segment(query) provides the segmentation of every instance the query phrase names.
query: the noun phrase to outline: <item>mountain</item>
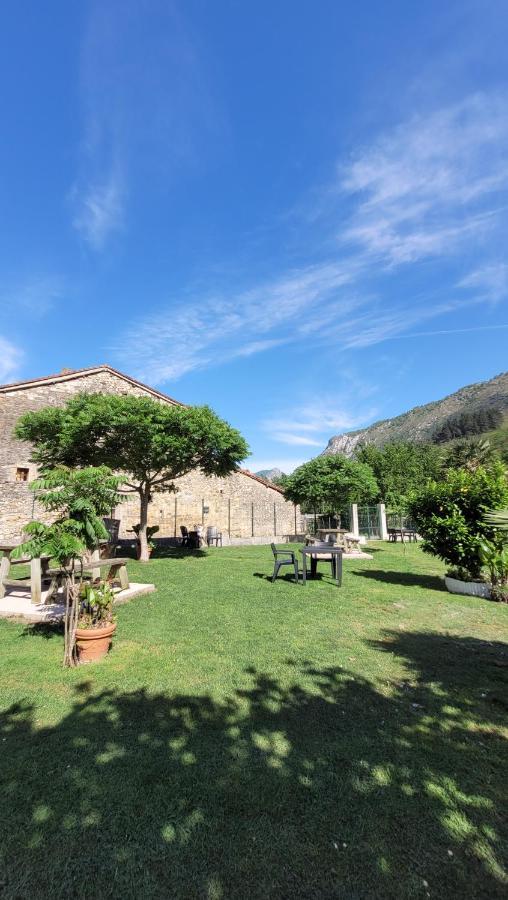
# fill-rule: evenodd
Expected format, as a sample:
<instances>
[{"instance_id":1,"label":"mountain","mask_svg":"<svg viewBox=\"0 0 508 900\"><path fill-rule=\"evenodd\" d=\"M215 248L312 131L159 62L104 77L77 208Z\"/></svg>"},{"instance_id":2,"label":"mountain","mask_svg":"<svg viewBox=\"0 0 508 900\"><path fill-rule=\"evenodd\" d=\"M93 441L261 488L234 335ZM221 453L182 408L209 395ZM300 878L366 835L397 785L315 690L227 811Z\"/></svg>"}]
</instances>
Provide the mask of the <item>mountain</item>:
<instances>
[{"instance_id":1,"label":"mountain","mask_svg":"<svg viewBox=\"0 0 508 900\"><path fill-rule=\"evenodd\" d=\"M272 468L258 471L254 473L258 476L263 478L268 481L273 482L278 480L285 475L280 469L276 468Z\"/></svg>"},{"instance_id":2,"label":"mountain","mask_svg":"<svg viewBox=\"0 0 508 900\"><path fill-rule=\"evenodd\" d=\"M341 453L350 457L358 443L372 443L378 446L397 441L409 441L432 442L432 437L438 426L442 426L449 417L464 412L473 412L482 409L497 409L508 417L508 371L486 381L466 386L440 400L416 407L396 417L377 422L364 429L341 434L331 437L322 455Z\"/></svg>"}]
</instances>

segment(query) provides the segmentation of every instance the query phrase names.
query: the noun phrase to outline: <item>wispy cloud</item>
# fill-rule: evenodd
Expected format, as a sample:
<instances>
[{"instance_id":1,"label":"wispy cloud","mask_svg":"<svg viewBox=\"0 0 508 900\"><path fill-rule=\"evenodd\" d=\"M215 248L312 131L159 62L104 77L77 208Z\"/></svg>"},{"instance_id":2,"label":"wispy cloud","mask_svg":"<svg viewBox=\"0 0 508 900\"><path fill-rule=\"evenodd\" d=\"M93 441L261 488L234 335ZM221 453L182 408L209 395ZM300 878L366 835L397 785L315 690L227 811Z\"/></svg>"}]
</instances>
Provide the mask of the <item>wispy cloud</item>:
<instances>
[{"instance_id":1,"label":"wispy cloud","mask_svg":"<svg viewBox=\"0 0 508 900\"><path fill-rule=\"evenodd\" d=\"M366 252L393 265L411 262L433 255L448 255L464 243L483 234L494 225L490 218L496 215L497 193L508 188L508 104L505 96L477 94L469 97L459 104L426 116L415 116L361 152L351 164L342 170L340 182L343 190L358 195L358 204L341 239L356 243Z\"/></svg>"},{"instance_id":2,"label":"wispy cloud","mask_svg":"<svg viewBox=\"0 0 508 900\"><path fill-rule=\"evenodd\" d=\"M17 374L23 358L23 352L9 341L0 336L0 382L4 383L15 378Z\"/></svg>"},{"instance_id":3,"label":"wispy cloud","mask_svg":"<svg viewBox=\"0 0 508 900\"><path fill-rule=\"evenodd\" d=\"M375 417L377 411L373 408L357 409L353 412L344 406L338 408L336 395L323 393L309 402L299 404L298 414L293 419L273 417L264 420L261 424L261 428L273 441L291 446L306 446L319 447L323 449L331 433L335 433L353 429L370 421Z\"/></svg>"},{"instance_id":4,"label":"wispy cloud","mask_svg":"<svg viewBox=\"0 0 508 900\"><path fill-rule=\"evenodd\" d=\"M485 299L495 303L508 298L508 264L504 263L497 263L481 267L471 272L460 281L458 286L472 290L479 299Z\"/></svg>"},{"instance_id":5,"label":"wispy cloud","mask_svg":"<svg viewBox=\"0 0 508 900\"><path fill-rule=\"evenodd\" d=\"M314 316L322 316L323 310L320 304L328 303L327 317L337 314L337 303L343 316L362 302L356 299L341 298L341 290L351 278L348 268L337 264L308 267L252 289L229 295L189 297L184 304L176 303L166 311L134 324L115 351L121 357L126 340L129 345L129 363L141 378L157 383L175 379L190 371L204 368L244 355L248 356L277 346L284 342L296 340ZM282 329L286 333L284 338L268 336ZM252 339L243 344L246 333Z\"/></svg>"},{"instance_id":6,"label":"wispy cloud","mask_svg":"<svg viewBox=\"0 0 508 900\"><path fill-rule=\"evenodd\" d=\"M149 14L143 0L91 0L81 55L82 133L78 155L76 177L70 191L73 226L92 250L103 251L113 236L128 228L130 206L137 194L168 187L174 178L190 167L201 166L200 142L206 139L208 155L218 135L225 132L224 118L211 94L210 79L204 70L199 46L176 5L165 0L151 0Z\"/></svg>"},{"instance_id":7,"label":"wispy cloud","mask_svg":"<svg viewBox=\"0 0 508 900\"><path fill-rule=\"evenodd\" d=\"M279 443L296 446L305 446L322 447L322 441L317 440L307 435L300 435L285 431L274 431L271 435L272 439Z\"/></svg>"},{"instance_id":8,"label":"wispy cloud","mask_svg":"<svg viewBox=\"0 0 508 900\"><path fill-rule=\"evenodd\" d=\"M125 192L121 175L118 171L112 170L104 176L101 182L92 182L74 190L73 195L76 200L77 209L73 219L73 225L89 245L95 250L102 250L113 233L122 230L124 226L125 204Z\"/></svg>"},{"instance_id":9,"label":"wispy cloud","mask_svg":"<svg viewBox=\"0 0 508 900\"><path fill-rule=\"evenodd\" d=\"M61 276L38 274L17 281L0 288L0 303L6 314L11 309L18 311L22 310L32 316L38 318L43 316L51 310L65 295L65 283Z\"/></svg>"},{"instance_id":10,"label":"wispy cloud","mask_svg":"<svg viewBox=\"0 0 508 900\"><path fill-rule=\"evenodd\" d=\"M276 272L271 279L251 283L236 291L227 286L211 294L189 291L186 297L167 299L160 310L131 325L116 351L117 358L140 376L156 384L174 380L188 372L275 349L284 344L304 342L308 349L326 343L351 352L396 337L434 318L451 315L488 299L499 300L506 294L506 265L499 261L505 238L508 203L508 99L502 94L474 95L453 106L413 117L373 141L340 166L337 181L327 189L336 207L332 217L328 201L324 234L315 219L316 242L307 250L321 261L308 263L297 270ZM439 280L421 281L417 296L408 295L400 280L410 265L433 259L441 265ZM322 245L330 246L330 234L334 234L334 254L323 260ZM279 428L279 434L293 434L292 443L309 432Z\"/></svg>"}]
</instances>

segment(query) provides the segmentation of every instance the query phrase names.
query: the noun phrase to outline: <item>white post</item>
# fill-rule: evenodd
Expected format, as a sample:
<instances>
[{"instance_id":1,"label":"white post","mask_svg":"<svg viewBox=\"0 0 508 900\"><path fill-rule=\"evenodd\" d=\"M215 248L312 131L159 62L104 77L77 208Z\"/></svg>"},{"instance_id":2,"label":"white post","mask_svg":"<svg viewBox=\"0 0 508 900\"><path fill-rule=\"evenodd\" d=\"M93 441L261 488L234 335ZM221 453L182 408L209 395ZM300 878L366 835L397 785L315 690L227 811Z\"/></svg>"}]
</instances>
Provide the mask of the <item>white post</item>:
<instances>
[{"instance_id":1,"label":"white post","mask_svg":"<svg viewBox=\"0 0 508 900\"><path fill-rule=\"evenodd\" d=\"M388 535L385 504L380 502L377 506L378 510L379 524L380 540L388 540Z\"/></svg>"},{"instance_id":2,"label":"white post","mask_svg":"<svg viewBox=\"0 0 508 900\"><path fill-rule=\"evenodd\" d=\"M350 505L350 533L355 537L359 537L359 528L358 509L358 505L355 503Z\"/></svg>"}]
</instances>

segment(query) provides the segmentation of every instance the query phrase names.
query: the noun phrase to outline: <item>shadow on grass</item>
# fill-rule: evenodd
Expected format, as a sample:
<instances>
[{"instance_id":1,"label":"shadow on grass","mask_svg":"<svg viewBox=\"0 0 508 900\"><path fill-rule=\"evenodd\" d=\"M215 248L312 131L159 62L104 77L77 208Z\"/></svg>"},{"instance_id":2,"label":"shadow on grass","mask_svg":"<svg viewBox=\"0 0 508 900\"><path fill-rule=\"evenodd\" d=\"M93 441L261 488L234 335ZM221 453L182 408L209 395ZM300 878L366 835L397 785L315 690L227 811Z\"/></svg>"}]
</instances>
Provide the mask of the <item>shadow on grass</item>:
<instances>
[{"instance_id":1,"label":"shadow on grass","mask_svg":"<svg viewBox=\"0 0 508 900\"><path fill-rule=\"evenodd\" d=\"M315 575L311 575L308 571L307 576L307 581L311 582L320 581L326 581L336 586L336 582L332 576L326 573L322 573L318 571ZM296 585L293 569L291 572L284 573L283 575L279 574L276 579L276 581L282 581ZM261 579L271 583L272 581L272 574L254 572L253 577ZM299 579L298 584L302 585L302 570L299 570Z\"/></svg>"},{"instance_id":2,"label":"shadow on grass","mask_svg":"<svg viewBox=\"0 0 508 900\"><path fill-rule=\"evenodd\" d=\"M431 590L446 591L443 579L438 576L429 575L421 573L410 573L394 571L367 569L358 569L353 572L354 575L376 581L409 587L418 587Z\"/></svg>"},{"instance_id":3,"label":"shadow on grass","mask_svg":"<svg viewBox=\"0 0 508 900\"><path fill-rule=\"evenodd\" d=\"M57 636L62 636L64 630L62 621L39 622L31 624L25 626L20 634L20 638L33 637L41 637L47 640L51 639Z\"/></svg>"},{"instance_id":4,"label":"shadow on grass","mask_svg":"<svg viewBox=\"0 0 508 900\"><path fill-rule=\"evenodd\" d=\"M244 672L245 687L220 700L208 695L96 690L90 678L77 684L73 706L66 717L52 726L37 727L38 710L27 703L15 704L1 714L1 879L5 897L37 896L68 897L359 898L455 897L504 898L506 889L501 868L503 792L506 788L499 710L480 695L504 646L437 635L388 633L374 648L405 658L408 678L382 695L370 683L340 667L325 668L286 659L285 682L250 665Z\"/></svg>"},{"instance_id":5,"label":"shadow on grass","mask_svg":"<svg viewBox=\"0 0 508 900\"><path fill-rule=\"evenodd\" d=\"M278 575L275 582L279 581L290 582L295 584L295 577L294 570L291 570L291 573L287 572ZM267 573L254 572L253 577L261 579L271 583L272 581L272 573L267 574ZM301 572L299 572L299 578L301 581Z\"/></svg>"},{"instance_id":6,"label":"shadow on grass","mask_svg":"<svg viewBox=\"0 0 508 900\"><path fill-rule=\"evenodd\" d=\"M156 547L152 555L151 559L185 559L191 557L203 558L207 557L207 548L191 548L169 546L165 547Z\"/></svg>"}]
</instances>

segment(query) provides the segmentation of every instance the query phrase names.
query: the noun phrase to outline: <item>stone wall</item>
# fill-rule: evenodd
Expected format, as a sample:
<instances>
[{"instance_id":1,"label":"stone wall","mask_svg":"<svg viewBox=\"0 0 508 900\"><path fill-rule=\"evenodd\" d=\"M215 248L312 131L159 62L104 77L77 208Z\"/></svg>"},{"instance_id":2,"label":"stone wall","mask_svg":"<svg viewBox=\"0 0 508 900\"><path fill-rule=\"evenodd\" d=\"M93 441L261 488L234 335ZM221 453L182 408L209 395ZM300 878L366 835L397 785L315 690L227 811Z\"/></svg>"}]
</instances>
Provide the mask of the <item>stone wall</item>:
<instances>
[{"instance_id":1,"label":"stone wall","mask_svg":"<svg viewBox=\"0 0 508 900\"><path fill-rule=\"evenodd\" d=\"M292 534L301 527L301 517L297 509L295 530L295 507L290 503L286 502L280 492L262 484L246 474L238 473L226 478L205 477L200 471L195 471L176 481L177 493L156 493L149 508L149 524L159 526L159 537L179 537L181 525L191 529L196 525L213 525L219 528L227 538L247 538L265 536L269 538ZM116 515L122 521L120 537L129 537L128 529L139 520L139 500L134 495L117 508Z\"/></svg>"},{"instance_id":2,"label":"stone wall","mask_svg":"<svg viewBox=\"0 0 508 900\"><path fill-rule=\"evenodd\" d=\"M177 493L156 493L149 509L149 522L159 526L160 537L180 537L180 526L215 525L230 540L279 537L301 530L302 525L299 510L285 501L280 491L246 474L236 473L226 478L209 478L195 470L177 481ZM127 379L106 367L89 372L73 373L29 384L0 388L0 541L8 542L20 540L22 526L33 518L44 520L43 512L27 482L16 482L17 468L29 468L29 482L36 476L36 467L30 461L30 446L13 438L13 428L22 413L51 405L60 406L77 393L85 391L91 393L150 395L168 403L177 402ZM139 519L139 503L137 495L132 495L117 508L115 515L121 519L120 537L131 537L129 530Z\"/></svg>"}]
</instances>

